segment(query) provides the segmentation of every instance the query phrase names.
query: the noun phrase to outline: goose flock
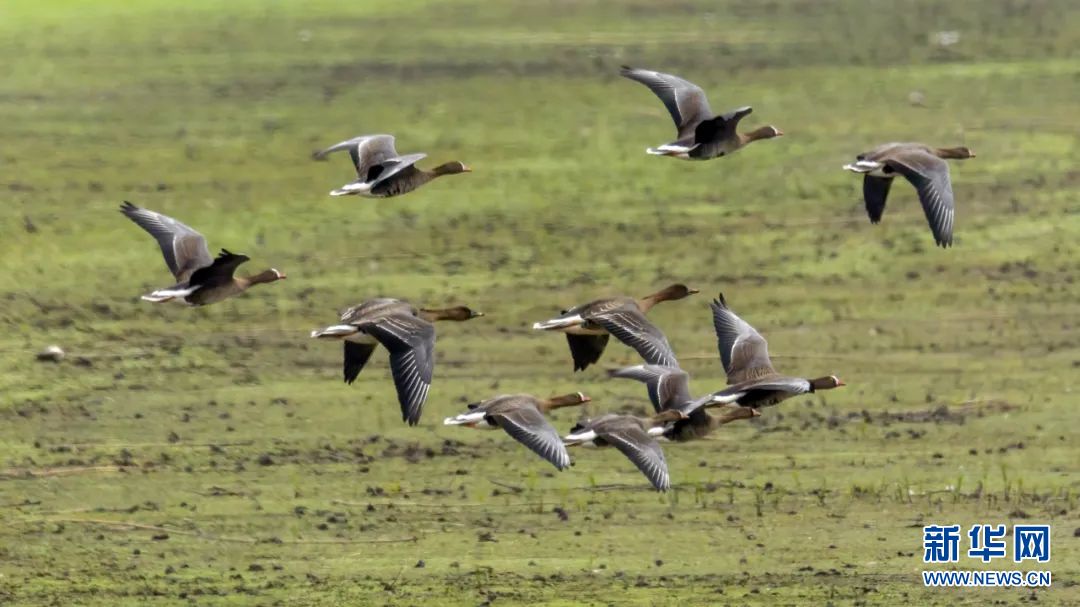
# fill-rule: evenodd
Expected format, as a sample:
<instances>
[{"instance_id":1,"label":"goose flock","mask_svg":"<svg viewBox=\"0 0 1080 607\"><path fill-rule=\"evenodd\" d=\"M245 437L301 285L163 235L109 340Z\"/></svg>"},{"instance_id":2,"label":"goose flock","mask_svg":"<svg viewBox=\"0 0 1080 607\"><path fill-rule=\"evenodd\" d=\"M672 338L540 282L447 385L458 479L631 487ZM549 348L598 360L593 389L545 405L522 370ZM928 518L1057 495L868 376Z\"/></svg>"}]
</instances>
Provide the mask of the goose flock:
<instances>
[{"instance_id":1,"label":"goose flock","mask_svg":"<svg viewBox=\"0 0 1080 607\"><path fill-rule=\"evenodd\" d=\"M469 405L466 412L444 419L444 424L503 431L561 471L571 465L568 446L614 446L661 492L672 486L661 441L683 442L703 438L721 425L761 415L761 410L795 396L845 386L836 375L806 378L780 374L772 365L764 337L729 308L722 293L710 305L720 361L726 373L726 385L697 398L691 394L688 373L680 367L664 332L646 317L655 304L683 299L700 292L683 284L673 284L644 297L614 296L563 309L555 318L534 323L534 330L565 333L575 373L597 363L612 337L640 354L644 364L609 371L609 376L643 382L654 411L648 418L611 413L580 421L563 437L547 419L548 411L592 402L581 392L546 398L525 394L500 395ZM311 332L311 338L343 342L343 382L352 384L380 344L386 349L404 423L419 424L434 376L436 321L464 322L484 315L466 306L419 307L401 298L374 298L346 309L335 324ZM287 275L274 268L239 278L234 272L250 258L224 249L214 258L202 234L174 218L124 201L119 211L155 238L175 283L141 297L152 303L175 301L201 307L241 294L252 287L285 279ZM947 160L976 157L967 147L936 148L919 143L888 143L861 154L843 169L863 174L863 197L871 223L881 221L892 180L899 174L915 187L937 246L953 245L954 198ZM623 66L619 74L647 86L662 102L676 125L676 140L645 150L651 155L701 161L724 157L755 142L784 136L780 129L769 124L741 133L738 123L753 111L749 105L718 115L713 114L703 89L685 79L666 73ZM337 151L348 151L357 178L329 192L331 196L393 197L407 194L442 176L472 172L462 161L448 161L427 171L416 166L426 153L398 154L392 134L357 136L313 153L318 161Z\"/></svg>"}]
</instances>

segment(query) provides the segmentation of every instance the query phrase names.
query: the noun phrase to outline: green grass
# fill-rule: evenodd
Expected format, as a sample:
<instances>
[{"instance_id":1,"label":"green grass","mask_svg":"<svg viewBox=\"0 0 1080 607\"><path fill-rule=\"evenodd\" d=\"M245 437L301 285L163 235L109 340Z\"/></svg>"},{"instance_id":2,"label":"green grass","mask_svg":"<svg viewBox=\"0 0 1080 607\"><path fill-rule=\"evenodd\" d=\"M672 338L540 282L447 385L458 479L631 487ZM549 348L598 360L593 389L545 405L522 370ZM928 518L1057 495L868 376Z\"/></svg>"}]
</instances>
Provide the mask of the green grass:
<instances>
[{"instance_id":1,"label":"green grass","mask_svg":"<svg viewBox=\"0 0 1080 607\"><path fill-rule=\"evenodd\" d=\"M0 602L7 604L794 604L1074 604L1080 600L1077 369L1080 362L1080 182L1075 86L1080 76L1080 13L1072 1L836 2L253 2L13 2L0 5L0 193L0 318ZM777 366L796 375L838 374L849 387L788 402L751 423L734 423L703 442L666 446L676 490L659 497L617 452L581 452L573 469L559 474L501 433L483 434L438 425L466 403L504 392L589 393L589 413L647 408L640 384L608 380L603 369L636 362L632 351L613 344L597 367L575 375L562 337L533 334L529 326L566 306L610 293L644 294L677 279L704 293L653 311L700 393L723 385L706 303L717 290L768 338ZM432 305L465 303L489 314L468 324L441 326L435 383L420 427L402 425L382 352L352 387L339 382L339 348L307 339L309 329L334 322L336 310L380 294ZM1053 526L1053 589L932 591L920 584L923 523L1048 522ZM251 255L250 270L278 267L290 278L205 310L149 305L137 296L169 281L152 241L115 210L123 199L181 218L221 246ZM861 208L859 179L838 169L853 155L889 139L971 146L979 157L951 165L958 202L956 247L936 250L911 187L896 186L883 223L872 227ZM620 62L676 72L704 86L717 111L752 103L748 126L775 123L788 135L711 163L679 163L642 153L672 136L666 112L645 88L616 76ZM390 201L329 199L325 193L350 178L345 158L313 164L308 152L351 135L392 131L402 152L426 151L427 165L458 158L476 170ZM59 365L37 363L33 354L53 342L70 353ZM936 30L959 30L960 43L941 49L928 40ZM910 91L924 91L927 108L909 105ZM554 414L561 430L579 413Z\"/></svg>"}]
</instances>

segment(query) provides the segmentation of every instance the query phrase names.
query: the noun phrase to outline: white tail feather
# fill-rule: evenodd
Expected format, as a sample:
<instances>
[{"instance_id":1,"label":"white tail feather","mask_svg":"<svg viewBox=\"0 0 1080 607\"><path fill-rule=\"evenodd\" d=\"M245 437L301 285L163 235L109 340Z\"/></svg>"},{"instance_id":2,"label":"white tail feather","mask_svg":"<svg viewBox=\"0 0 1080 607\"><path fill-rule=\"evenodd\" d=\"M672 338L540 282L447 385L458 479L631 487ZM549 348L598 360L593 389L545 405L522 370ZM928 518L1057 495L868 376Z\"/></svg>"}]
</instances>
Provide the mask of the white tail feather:
<instances>
[{"instance_id":1,"label":"white tail feather","mask_svg":"<svg viewBox=\"0 0 1080 607\"><path fill-rule=\"evenodd\" d=\"M563 317L540 322L534 323L533 330L555 330L566 329L582 325L584 321L580 315Z\"/></svg>"},{"instance_id":2,"label":"white tail feather","mask_svg":"<svg viewBox=\"0 0 1080 607\"><path fill-rule=\"evenodd\" d=\"M190 295L199 289L199 286L182 289L166 289L156 290L149 294L141 296L142 300L156 303L160 303L170 301L174 299L181 299Z\"/></svg>"},{"instance_id":3,"label":"white tail feather","mask_svg":"<svg viewBox=\"0 0 1080 607\"><path fill-rule=\"evenodd\" d=\"M863 160L858 160L856 162L844 165L842 169L859 173L869 173L881 169L884 165L879 162Z\"/></svg>"},{"instance_id":4,"label":"white tail feather","mask_svg":"<svg viewBox=\"0 0 1080 607\"><path fill-rule=\"evenodd\" d=\"M745 392L738 392L726 395L713 394L707 404L727 404L735 402L746 394Z\"/></svg>"},{"instance_id":5,"label":"white tail feather","mask_svg":"<svg viewBox=\"0 0 1080 607\"><path fill-rule=\"evenodd\" d=\"M484 420L486 413L483 411L471 411L452 417L448 417L444 419L444 425L463 425L477 423Z\"/></svg>"},{"instance_id":6,"label":"white tail feather","mask_svg":"<svg viewBox=\"0 0 1080 607\"><path fill-rule=\"evenodd\" d=\"M352 325L333 325L320 330L314 330L310 333L312 338L328 338L345 337L357 333L358 329Z\"/></svg>"},{"instance_id":7,"label":"white tail feather","mask_svg":"<svg viewBox=\"0 0 1080 607\"><path fill-rule=\"evenodd\" d=\"M665 144L654 148L647 148L645 153L652 155L667 156L671 156L684 159L689 158L689 152L698 146L684 146L669 144Z\"/></svg>"},{"instance_id":8,"label":"white tail feather","mask_svg":"<svg viewBox=\"0 0 1080 607\"><path fill-rule=\"evenodd\" d=\"M564 444L569 446L581 444L588 444L595 440L597 436L595 431L589 430L588 430L574 434L569 434L563 438Z\"/></svg>"},{"instance_id":9,"label":"white tail feather","mask_svg":"<svg viewBox=\"0 0 1080 607\"><path fill-rule=\"evenodd\" d=\"M347 184L330 192L330 196L341 196L358 194L359 195L365 195L370 192L373 184L365 182L355 182L353 183Z\"/></svg>"}]
</instances>

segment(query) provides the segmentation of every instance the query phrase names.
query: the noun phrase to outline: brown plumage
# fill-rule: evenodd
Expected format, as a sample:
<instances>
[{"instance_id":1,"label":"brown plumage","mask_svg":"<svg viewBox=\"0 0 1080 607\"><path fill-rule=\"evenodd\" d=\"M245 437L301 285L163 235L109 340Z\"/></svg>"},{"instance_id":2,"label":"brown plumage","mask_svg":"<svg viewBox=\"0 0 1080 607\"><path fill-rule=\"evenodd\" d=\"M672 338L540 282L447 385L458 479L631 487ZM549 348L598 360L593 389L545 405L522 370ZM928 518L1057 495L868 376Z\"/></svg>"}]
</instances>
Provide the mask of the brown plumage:
<instances>
[{"instance_id":1,"label":"brown plumage","mask_svg":"<svg viewBox=\"0 0 1080 607\"><path fill-rule=\"evenodd\" d=\"M582 370L598 360L605 348L610 335L637 351L647 363L661 365L678 366L671 347L663 333L645 317L648 311L658 303L682 299L698 292L681 284L673 284L657 292L638 299L623 296L600 299L565 310L557 317L550 320L534 323L533 329L565 332L576 370Z\"/></svg>"},{"instance_id":2,"label":"brown plumage","mask_svg":"<svg viewBox=\"0 0 1080 607\"><path fill-rule=\"evenodd\" d=\"M570 458L558 433L546 419L545 414L554 409L579 405L590 402L590 398L579 392L542 400L529 394L502 395L468 406L469 411L444 420L444 425L463 425L469 427L491 429L502 428L509 435L560 470L570 467Z\"/></svg>"},{"instance_id":3,"label":"brown plumage","mask_svg":"<svg viewBox=\"0 0 1080 607\"><path fill-rule=\"evenodd\" d=\"M332 152L348 150L357 175L356 181L329 192L332 196L355 195L376 198L385 198L406 194L441 176L471 172L470 168L457 161L446 162L429 171L419 169L414 166L416 162L426 157L423 153L399 155L394 146L394 137L390 135L366 135L344 141L314 153L313 158L323 160Z\"/></svg>"},{"instance_id":4,"label":"brown plumage","mask_svg":"<svg viewBox=\"0 0 1080 607\"><path fill-rule=\"evenodd\" d=\"M404 421L412 425L418 424L432 382L434 365L435 330L432 322L441 320L464 321L484 315L463 306L441 309L417 309L405 300L378 297L347 309L341 315L339 324L312 331L312 338L336 339L344 342L343 373L345 382L351 384L359 374L378 345L382 344L390 353L390 365Z\"/></svg>"},{"instance_id":5,"label":"brown plumage","mask_svg":"<svg viewBox=\"0 0 1080 607\"><path fill-rule=\"evenodd\" d=\"M620 75L644 84L663 102L677 127L677 140L646 150L649 154L673 157L686 160L706 160L731 154L752 142L782 136L783 132L772 125L763 126L746 133L737 132L739 121L753 111L750 106L742 107L721 115L713 115L703 90L695 84L676 76L659 72L622 66Z\"/></svg>"},{"instance_id":6,"label":"brown plumage","mask_svg":"<svg viewBox=\"0 0 1080 607\"><path fill-rule=\"evenodd\" d=\"M863 194L867 212L872 223L876 224L881 221L892 181L898 175L904 176L916 189L936 244L944 248L952 245L955 210L954 196L948 164L943 159L964 159L976 156L968 147L935 148L919 143L889 143L857 156L856 161L842 168L864 174Z\"/></svg>"},{"instance_id":7,"label":"brown plumage","mask_svg":"<svg viewBox=\"0 0 1080 607\"><path fill-rule=\"evenodd\" d=\"M231 253L223 248L217 258L211 258L205 238L192 228L172 218L125 201L119 209L123 214L154 237L170 270L177 282L173 286L141 296L143 300L159 303L180 300L194 306L208 305L242 293L254 285L273 282L286 278L285 274L272 268L248 277L235 277L234 273L238 266L250 260L247 256Z\"/></svg>"}]
</instances>

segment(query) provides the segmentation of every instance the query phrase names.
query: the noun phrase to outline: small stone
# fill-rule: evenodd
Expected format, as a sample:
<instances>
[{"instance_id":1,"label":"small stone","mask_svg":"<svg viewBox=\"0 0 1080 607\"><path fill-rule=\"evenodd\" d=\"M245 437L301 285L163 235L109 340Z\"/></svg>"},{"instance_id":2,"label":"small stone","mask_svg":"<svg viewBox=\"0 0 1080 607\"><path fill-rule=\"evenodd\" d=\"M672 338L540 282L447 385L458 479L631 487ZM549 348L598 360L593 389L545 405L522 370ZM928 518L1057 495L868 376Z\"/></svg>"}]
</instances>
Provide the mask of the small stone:
<instances>
[{"instance_id":1,"label":"small stone","mask_svg":"<svg viewBox=\"0 0 1080 607\"><path fill-rule=\"evenodd\" d=\"M57 363L63 360L65 356L64 350L57 345L49 345L36 355L37 361L50 362L55 362Z\"/></svg>"}]
</instances>

